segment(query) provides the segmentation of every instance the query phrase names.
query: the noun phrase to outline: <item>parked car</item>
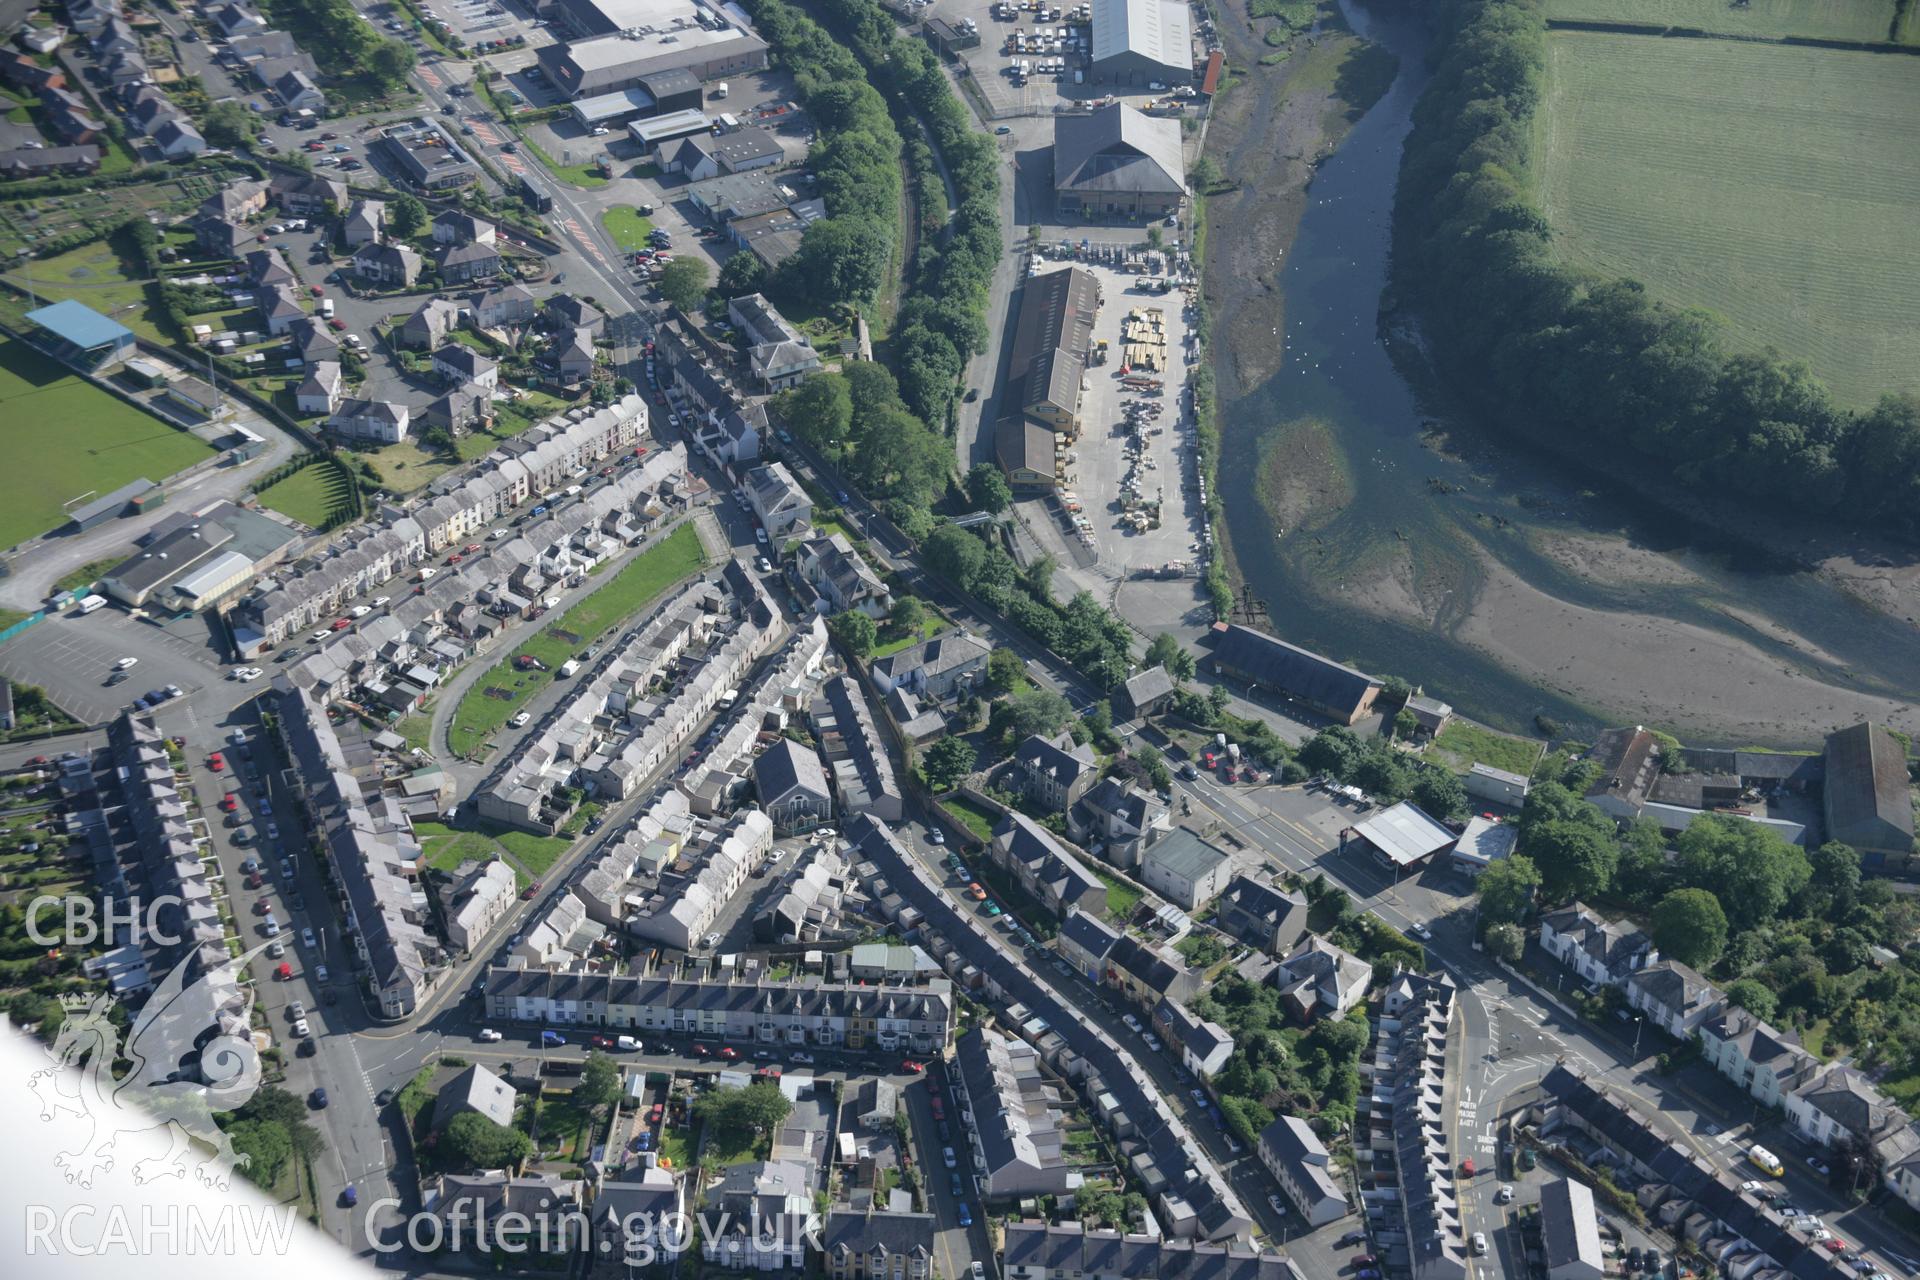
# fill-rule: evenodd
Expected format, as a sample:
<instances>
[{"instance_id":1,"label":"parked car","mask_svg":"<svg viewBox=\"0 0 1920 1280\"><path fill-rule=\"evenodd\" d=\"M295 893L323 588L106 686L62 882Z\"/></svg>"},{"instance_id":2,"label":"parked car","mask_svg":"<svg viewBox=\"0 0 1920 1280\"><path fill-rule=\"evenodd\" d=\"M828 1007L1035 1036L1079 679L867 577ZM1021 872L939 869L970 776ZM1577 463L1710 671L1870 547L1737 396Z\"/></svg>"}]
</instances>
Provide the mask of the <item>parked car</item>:
<instances>
[{"instance_id":1,"label":"parked car","mask_svg":"<svg viewBox=\"0 0 1920 1280\"><path fill-rule=\"evenodd\" d=\"M559 1033L551 1030L542 1030L540 1034L541 1048L549 1048L567 1045L567 1039Z\"/></svg>"}]
</instances>

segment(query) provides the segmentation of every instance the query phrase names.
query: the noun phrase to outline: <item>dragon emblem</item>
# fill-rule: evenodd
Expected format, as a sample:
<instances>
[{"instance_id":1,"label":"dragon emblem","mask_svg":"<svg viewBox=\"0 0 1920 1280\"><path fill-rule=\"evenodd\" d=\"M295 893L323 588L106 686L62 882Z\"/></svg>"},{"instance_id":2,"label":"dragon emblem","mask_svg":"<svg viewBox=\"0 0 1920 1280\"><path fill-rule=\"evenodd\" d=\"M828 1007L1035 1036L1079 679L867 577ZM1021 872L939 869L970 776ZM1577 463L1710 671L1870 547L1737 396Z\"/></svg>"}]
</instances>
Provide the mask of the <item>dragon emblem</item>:
<instances>
[{"instance_id":1,"label":"dragon emblem","mask_svg":"<svg viewBox=\"0 0 1920 1280\"><path fill-rule=\"evenodd\" d=\"M126 1135L165 1128L169 1146L163 1155L138 1161L131 1170L139 1184L192 1171L203 1184L222 1190L229 1188L233 1169L249 1160L213 1122L214 1113L236 1110L251 1098L261 1083L261 1064L248 1032L253 991L234 981L243 967L265 948L265 944L189 980L191 953L168 973L130 1024L124 1046L109 1015L113 1000L107 994L63 1000L68 1015L49 1053L57 1065L32 1073L28 1085L40 1100L43 1122L63 1112L92 1122L88 1137L77 1150L61 1153L55 1161L68 1181L90 1189L95 1175L113 1169L117 1142ZM114 1073L122 1061L129 1067L123 1075Z\"/></svg>"}]
</instances>

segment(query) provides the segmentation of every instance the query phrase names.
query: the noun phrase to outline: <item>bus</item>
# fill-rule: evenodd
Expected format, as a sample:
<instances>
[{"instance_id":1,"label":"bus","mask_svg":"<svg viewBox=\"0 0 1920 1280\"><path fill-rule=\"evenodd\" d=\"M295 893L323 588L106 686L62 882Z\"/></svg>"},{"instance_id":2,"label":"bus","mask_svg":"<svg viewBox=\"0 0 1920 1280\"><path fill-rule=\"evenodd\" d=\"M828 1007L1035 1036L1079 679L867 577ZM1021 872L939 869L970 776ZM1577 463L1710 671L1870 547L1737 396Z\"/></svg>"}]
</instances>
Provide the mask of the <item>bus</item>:
<instances>
[{"instance_id":1,"label":"bus","mask_svg":"<svg viewBox=\"0 0 1920 1280\"><path fill-rule=\"evenodd\" d=\"M1765 1147L1755 1143L1749 1150L1747 1156L1752 1164L1774 1178L1781 1178L1785 1171L1779 1159Z\"/></svg>"}]
</instances>

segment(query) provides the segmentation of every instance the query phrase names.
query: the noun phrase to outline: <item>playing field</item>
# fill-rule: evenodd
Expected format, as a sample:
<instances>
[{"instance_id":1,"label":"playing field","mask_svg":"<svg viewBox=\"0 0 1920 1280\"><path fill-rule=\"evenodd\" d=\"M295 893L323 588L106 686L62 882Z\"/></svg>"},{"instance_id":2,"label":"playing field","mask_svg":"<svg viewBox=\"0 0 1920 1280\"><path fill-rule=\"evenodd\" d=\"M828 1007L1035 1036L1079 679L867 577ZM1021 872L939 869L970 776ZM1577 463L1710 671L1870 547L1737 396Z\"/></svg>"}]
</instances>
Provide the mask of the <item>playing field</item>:
<instances>
[{"instance_id":1,"label":"playing field","mask_svg":"<svg viewBox=\"0 0 1920 1280\"><path fill-rule=\"evenodd\" d=\"M1768 345L1807 361L1846 406L1870 404L1886 391L1920 392L1920 238L1912 234L1920 203L1920 58L1761 43L1559 31L1549 36L1547 84L1536 135L1536 175L1540 198L1564 255L1576 263L1643 281L1658 297L1719 312L1735 347L1756 350Z\"/></svg>"},{"instance_id":2,"label":"playing field","mask_svg":"<svg viewBox=\"0 0 1920 1280\"><path fill-rule=\"evenodd\" d=\"M261 505L277 511L313 528L318 528L334 515L347 509L352 501L347 479L339 463L324 461L306 467L268 487L257 495Z\"/></svg>"},{"instance_id":3,"label":"playing field","mask_svg":"<svg viewBox=\"0 0 1920 1280\"><path fill-rule=\"evenodd\" d=\"M1546 10L1550 19L1619 22L1771 38L1793 36L1873 42L1888 41L1897 7L1897 0L1752 0L1739 8L1725 0L1548 0Z\"/></svg>"},{"instance_id":4,"label":"playing field","mask_svg":"<svg viewBox=\"0 0 1920 1280\"><path fill-rule=\"evenodd\" d=\"M90 493L97 497L142 476L160 484L170 475L206 457L213 449L201 440L119 400L75 376L19 341L0 342L0 428L9 444L7 475L0 478L0 547L12 546L65 522L64 502Z\"/></svg>"}]
</instances>

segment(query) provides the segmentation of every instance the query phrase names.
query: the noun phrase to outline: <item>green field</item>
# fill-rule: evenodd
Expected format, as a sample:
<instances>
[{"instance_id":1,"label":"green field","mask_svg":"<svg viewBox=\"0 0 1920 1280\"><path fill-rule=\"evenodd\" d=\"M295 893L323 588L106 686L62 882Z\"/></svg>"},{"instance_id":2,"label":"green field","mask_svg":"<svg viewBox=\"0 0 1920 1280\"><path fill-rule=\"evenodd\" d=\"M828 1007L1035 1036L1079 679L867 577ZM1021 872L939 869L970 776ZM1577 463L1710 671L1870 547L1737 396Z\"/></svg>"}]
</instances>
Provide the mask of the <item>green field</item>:
<instances>
[{"instance_id":1,"label":"green field","mask_svg":"<svg viewBox=\"0 0 1920 1280\"><path fill-rule=\"evenodd\" d=\"M3 277L11 287L36 296L41 304L57 299L71 298L107 315L152 341L167 341L153 317L146 284L129 278L117 252L105 241L97 241L49 258L35 261L25 266L16 261ZM32 310L34 303L21 299L22 310Z\"/></svg>"},{"instance_id":2,"label":"green field","mask_svg":"<svg viewBox=\"0 0 1920 1280\"><path fill-rule=\"evenodd\" d=\"M261 505L277 511L316 529L335 514L346 509L350 500L347 478L338 463L326 461L311 465L272 485L257 495Z\"/></svg>"},{"instance_id":3,"label":"green field","mask_svg":"<svg viewBox=\"0 0 1920 1280\"><path fill-rule=\"evenodd\" d=\"M12 480L0 482L0 546L11 546L57 526L67 518L62 504L89 494L99 496L142 476L158 483L213 452L205 442L111 396L18 341L0 343L0 417L9 432Z\"/></svg>"},{"instance_id":4,"label":"green field","mask_svg":"<svg viewBox=\"0 0 1920 1280\"><path fill-rule=\"evenodd\" d=\"M1896 0L1755 0L1737 9L1726 0L1547 0L1546 11L1551 20L1612 21L1642 25L1666 26L1728 34L1770 38L1793 36L1869 42L1888 40L1897 8Z\"/></svg>"},{"instance_id":5,"label":"green field","mask_svg":"<svg viewBox=\"0 0 1920 1280\"><path fill-rule=\"evenodd\" d=\"M649 247L648 238L653 228L651 221L631 206L617 205L602 212L600 218L603 226L619 248L631 252Z\"/></svg>"},{"instance_id":6,"label":"green field","mask_svg":"<svg viewBox=\"0 0 1920 1280\"><path fill-rule=\"evenodd\" d=\"M502 855L514 868L521 887L545 875L572 842L564 837L543 837L528 832L507 830L490 833L478 831L456 831L439 823L421 822L415 824L415 834L420 839L427 867L449 872L467 859L486 861Z\"/></svg>"},{"instance_id":7,"label":"green field","mask_svg":"<svg viewBox=\"0 0 1920 1280\"><path fill-rule=\"evenodd\" d=\"M1560 31L1549 37L1546 88L1537 121L1535 174L1540 200L1566 257L1575 264L1641 280L1658 298L1719 313L1734 348L1754 351L1769 346L1807 361L1845 406L1867 405L1888 391L1920 392L1920 307L1920 240L1911 233L1920 202L1920 61L1906 56L1757 43Z\"/></svg>"},{"instance_id":8,"label":"green field","mask_svg":"<svg viewBox=\"0 0 1920 1280\"><path fill-rule=\"evenodd\" d=\"M550 672L606 631L649 605L672 585L701 568L706 558L691 522L631 560L614 576L501 660L470 687L455 710L447 735L454 753L465 757L479 750L537 692L555 679ZM529 654L547 665L549 672L515 670L513 658ZM555 633L563 631L578 638L570 641ZM489 689L511 696L498 696Z\"/></svg>"}]
</instances>

